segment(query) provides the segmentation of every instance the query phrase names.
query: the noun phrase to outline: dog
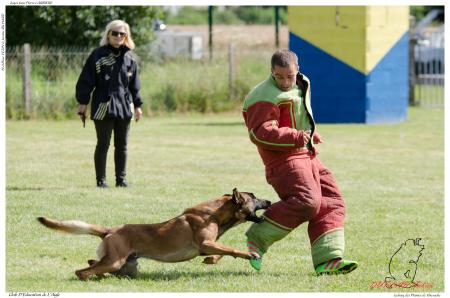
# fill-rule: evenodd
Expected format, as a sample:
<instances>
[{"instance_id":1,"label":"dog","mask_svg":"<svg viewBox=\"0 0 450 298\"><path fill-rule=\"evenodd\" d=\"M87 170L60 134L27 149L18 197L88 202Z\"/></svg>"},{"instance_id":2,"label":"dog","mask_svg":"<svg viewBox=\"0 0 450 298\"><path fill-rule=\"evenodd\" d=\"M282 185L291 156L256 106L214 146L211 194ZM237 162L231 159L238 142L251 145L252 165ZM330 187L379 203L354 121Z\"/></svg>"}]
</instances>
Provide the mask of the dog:
<instances>
[{"instance_id":1,"label":"dog","mask_svg":"<svg viewBox=\"0 0 450 298\"><path fill-rule=\"evenodd\" d=\"M61 221L43 217L37 218L40 223L51 229L76 234L88 234L97 236L103 239L97 251L99 260L89 260L89 267L74 271L78 278L84 282L94 275L101 279L105 273L135 277L137 273L137 258L143 257L163 262L180 262L189 260L199 256L207 256L203 263L214 264L224 255L247 259L260 257L257 253L240 251L216 242L227 230L246 221L260 223L265 219L256 215L257 210L266 209L271 205L270 201L257 198L253 193L240 192L235 188L232 195L226 194L219 198L201 203L185 210L182 214L165 222L153 224L126 224L110 228L75 220Z\"/></svg>"}]
</instances>

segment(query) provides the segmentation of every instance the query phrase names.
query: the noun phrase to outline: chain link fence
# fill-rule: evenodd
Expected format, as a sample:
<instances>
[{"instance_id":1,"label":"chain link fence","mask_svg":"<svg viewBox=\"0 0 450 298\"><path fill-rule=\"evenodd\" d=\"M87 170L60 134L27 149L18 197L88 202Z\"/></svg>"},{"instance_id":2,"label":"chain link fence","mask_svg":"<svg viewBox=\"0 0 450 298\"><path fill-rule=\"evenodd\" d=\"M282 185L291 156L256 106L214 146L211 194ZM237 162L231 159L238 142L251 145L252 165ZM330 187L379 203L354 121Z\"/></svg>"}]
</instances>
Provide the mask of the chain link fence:
<instances>
[{"instance_id":1,"label":"chain link fence","mask_svg":"<svg viewBox=\"0 0 450 298\"><path fill-rule=\"evenodd\" d=\"M49 48L42 47L38 48L31 47L29 60L30 64L26 64L25 47L6 47L6 105L8 118L21 118L42 116L43 117L64 117L67 112L76 106L74 91L77 76L80 71L83 64L89 54L89 49L77 47ZM25 72L29 72L30 81L26 85L25 78ZM28 87L29 99L24 98ZM26 100L31 100L29 107L26 107Z\"/></svg>"},{"instance_id":2,"label":"chain link fence","mask_svg":"<svg viewBox=\"0 0 450 298\"><path fill-rule=\"evenodd\" d=\"M230 41L229 45L215 49L213 59L209 58L208 52L203 52L203 58L195 60L185 57L166 59L155 51L156 46L142 47L136 50L142 87L141 94L144 101L144 113L150 114L172 112L220 112L239 108L244 97L252 87L266 76L273 47L243 48L239 43ZM61 118L74 117L77 106L75 98L75 87L78 77L87 58L93 49L76 47L44 48L36 48L31 45L30 56L30 64L26 67L24 47L6 47L6 114L8 119L41 118L57 119ZM28 71L29 83L27 83L24 74ZM27 99L26 89L30 93Z\"/></svg>"},{"instance_id":3,"label":"chain link fence","mask_svg":"<svg viewBox=\"0 0 450 298\"><path fill-rule=\"evenodd\" d=\"M270 57L275 48L275 34L273 25L247 25L243 26L215 25L213 33L213 54L210 58L208 46L208 25L181 26L171 26L171 32L190 32L202 38L201 42L202 54L200 59L193 59L187 55L179 55L175 59L161 54L161 45L156 40L146 45L137 45L136 52L138 58L139 72L142 85L141 94L144 101L144 113L151 114L194 111L201 112L216 112L240 109L243 98L255 84L266 78L270 65ZM75 85L82 68L88 56L93 49L69 46L54 48L36 47L30 44L29 86L29 106L25 105L24 83L24 47L6 47L6 118L20 119L27 118L57 118L76 117ZM280 47L287 48L288 26L282 26Z\"/></svg>"}]
</instances>

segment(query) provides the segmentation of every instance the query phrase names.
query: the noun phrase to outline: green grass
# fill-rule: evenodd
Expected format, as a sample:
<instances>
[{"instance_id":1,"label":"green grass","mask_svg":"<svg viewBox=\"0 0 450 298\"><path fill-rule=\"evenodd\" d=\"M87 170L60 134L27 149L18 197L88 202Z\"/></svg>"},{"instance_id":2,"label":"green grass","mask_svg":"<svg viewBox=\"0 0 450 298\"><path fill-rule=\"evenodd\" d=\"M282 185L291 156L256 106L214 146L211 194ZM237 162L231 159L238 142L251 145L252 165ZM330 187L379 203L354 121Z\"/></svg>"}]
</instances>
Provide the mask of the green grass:
<instances>
[{"instance_id":1,"label":"green grass","mask_svg":"<svg viewBox=\"0 0 450 298\"><path fill-rule=\"evenodd\" d=\"M347 207L346 230L346 257L359 261L361 267L352 274L317 278L313 273L306 225L301 226L282 241L275 244L265 256L261 273L253 271L245 260L226 257L216 266L203 265L201 257L187 262L170 264L140 259L140 275L134 280L110 277L99 281L79 282L73 271L86 266L87 259L94 258L99 241L96 237L61 234L48 230L37 223L36 216L47 216L62 219L77 219L108 226L126 223L156 223L175 216L196 203L228 193L235 187L275 201L278 197L265 180L263 167L255 148L250 142L240 114L146 118L138 124L132 123L130 139L128 177L132 187L128 189L96 189L93 162L95 139L93 124L89 121L85 130L78 121L6 121L6 291L86 292L317 292L444 291L444 112L440 109L427 110L413 107L406 122L393 125L318 125L324 141L320 146L320 158L334 173L345 196ZM433 284L433 289L369 289L373 282L383 280L387 274L389 259L404 240L421 237L425 248L417 269L416 281ZM220 239L221 243L245 250L245 232L250 224L246 223L231 230ZM111 151L108 158L108 183L113 184L113 156Z\"/></svg>"},{"instance_id":2,"label":"green grass","mask_svg":"<svg viewBox=\"0 0 450 298\"><path fill-rule=\"evenodd\" d=\"M415 85L414 92L415 100L418 105L425 107L432 107L443 108L445 103L444 96L444 85L431 85L421 84L423 85L417 84L419 85Z\"/></svg>"}]
</instances>

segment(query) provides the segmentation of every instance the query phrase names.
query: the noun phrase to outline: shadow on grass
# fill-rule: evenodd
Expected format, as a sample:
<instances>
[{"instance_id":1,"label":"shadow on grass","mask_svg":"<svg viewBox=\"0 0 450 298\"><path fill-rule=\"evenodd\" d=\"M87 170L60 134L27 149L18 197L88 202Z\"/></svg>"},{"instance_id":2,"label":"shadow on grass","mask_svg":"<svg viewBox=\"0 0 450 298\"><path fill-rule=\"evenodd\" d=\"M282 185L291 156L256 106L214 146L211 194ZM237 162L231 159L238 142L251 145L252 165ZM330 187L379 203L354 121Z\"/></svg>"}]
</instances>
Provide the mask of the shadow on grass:
<instances>
[{"instance_id":1,"label":"shadow on grass","mask_svg":"<svg viewBox=\"0 0 450 298\"><path fill-rule=\"evenodd\" d=\"M7 186L6 189L6 191L41 191L45 189L42 187L31 187L21 186L23 187L15 186Z\"/></svg>"},{"instance_id":2,"label":"shadow on grass","mask_svg":"<svg viewBox=\"0 0 450 298\"><path fill-rule=\"evenodd\" d=\"M243 122L206 122L204 123L174 123L168 124L166 125L179 126L206 126L217 127L236 126L245 126L245 123Z\"/></svg>"},{"instance_id":3,"label":"shadow on grass","mask_svg":"<svg viewBox=\"0 0 450 298\"><path fill-rule=\"evenodd\" d=\"M140 272L135 279L138 280L166 281L173 280L177 280L183 278L195 279L209 277L207 278L215 277L220 278L224 277L237 276L250 276L255 274L247 271L226 271L208 272L176 271L155 271L153 272Z\"/></svg>"},{"instance_id":4,"label":"shadow on grass","mask_svg":"<svg viewBox=\"0 0 450 298\"><path fill-rule=\"evenodd\" d=\"M172 281L177 280L181 278L191 279L214 278L221 279L225 277L231 277L235 276L239 277L246 276L252 276L259 273L255 272L243 271L230 271L225 271L202 272L184 271L165 271L143 272L138 273L137 277L133 278L125 277L120 277L108 274L103 278L99 278L95 275L90 277L89 281L94 282L98 282L104 280L122 279L141 281ZM267 273L264 275L269 275L273 277L280 277L282 274L271 272ZM69 279L72 281L79 281L79 279L75 276Z\"/></svg>"}]
</instances>

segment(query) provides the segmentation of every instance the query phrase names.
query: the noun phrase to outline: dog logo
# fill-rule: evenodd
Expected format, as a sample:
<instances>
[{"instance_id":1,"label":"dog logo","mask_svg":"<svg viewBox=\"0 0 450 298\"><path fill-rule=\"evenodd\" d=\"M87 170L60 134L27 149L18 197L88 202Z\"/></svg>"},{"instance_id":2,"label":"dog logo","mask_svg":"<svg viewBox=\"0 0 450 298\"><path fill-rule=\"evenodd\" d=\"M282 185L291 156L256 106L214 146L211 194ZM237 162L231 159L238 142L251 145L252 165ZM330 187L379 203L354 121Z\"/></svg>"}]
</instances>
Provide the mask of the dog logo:
<instances>
[{"instance_id":1,"label":"dog logo","mask_svg":"<svg viewBox=\"0 0 450 298\"><path fill-rule=\"evenodd\" d=\"M417 268L419 259L422 255L422 252L425 248L425 246L419 243L421 239L422 238L409 239L402 243L399 249L395 251L390 260L389 265L389 275L385 279L386 287L390 288L394 285L399 286L403 288L409 288L414 286L414 280L417 272Z\"/></svg>"}]
</instances>

